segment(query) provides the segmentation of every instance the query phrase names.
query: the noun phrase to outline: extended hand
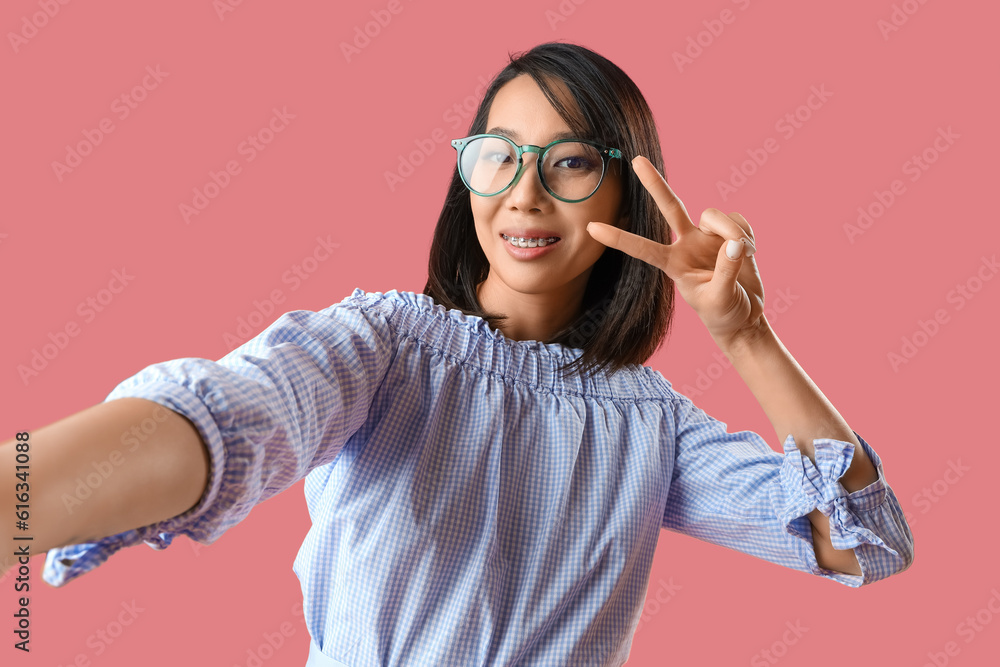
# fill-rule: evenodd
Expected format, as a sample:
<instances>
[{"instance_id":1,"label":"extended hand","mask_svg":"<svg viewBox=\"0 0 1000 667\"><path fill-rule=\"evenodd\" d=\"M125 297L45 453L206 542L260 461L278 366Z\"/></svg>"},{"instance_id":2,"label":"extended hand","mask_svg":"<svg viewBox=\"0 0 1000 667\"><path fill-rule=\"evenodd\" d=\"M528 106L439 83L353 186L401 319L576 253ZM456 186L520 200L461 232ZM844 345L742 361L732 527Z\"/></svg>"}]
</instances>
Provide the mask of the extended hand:
<instances>
[{"instance_id":1,"label":"extended hand","mask_svg":"<svg viewBox=\"0 0 1000 667\"><path fill-rule=\"evenodd\" d=\"M684 206L654 166L644 157L638 156L632 162L633 169L644 187L648 190L677 238L669 245L661 244L604 223L594 222L588 225L588 232L598 241L661 269L675 282L683 299L694 308L718 345L726 346L744 336L752 336L761 324L764 301L763 286L752 254L756 251L752 227L739 213L725 214L714 208L705 209L697 227L693 224ZM738 253L735 260L726 255L729 246Z\"/></svg>"}]
</instances>

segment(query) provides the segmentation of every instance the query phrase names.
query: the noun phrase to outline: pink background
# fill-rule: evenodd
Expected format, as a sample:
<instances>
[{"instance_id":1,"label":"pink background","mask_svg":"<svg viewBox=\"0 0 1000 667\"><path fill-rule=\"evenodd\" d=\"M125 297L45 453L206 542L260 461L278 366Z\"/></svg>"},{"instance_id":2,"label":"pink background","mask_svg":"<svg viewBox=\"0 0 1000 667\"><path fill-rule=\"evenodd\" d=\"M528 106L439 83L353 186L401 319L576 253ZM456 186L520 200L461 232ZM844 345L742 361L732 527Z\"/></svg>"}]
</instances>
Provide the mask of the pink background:
<instances>
[{"instance_id":1,"label":"pink background","mask_svg":"<svg viewBox=\"0 0 1000 667\"><path fill-rule=\"evenodd\" d=\"M579 2L438 3L401 1L399 14L386 14L387 1L327 3L245 1L220 16L211 0L165 3L71 2L46 18L38 0L7 0L0 9L3 135L0 259L4 314L2 438L43 425L99 402L118 382L153 362L189 356L217 359L230 349L224 338L277 290L280 310L323 309L358 288L422 290L431 235L454 164L454 150L431 136L464 137L482 87L515 52L548 40L576 41L622 66L646 95L658 122L670 182L695 218L708 206L743 213L754 227L772 323L787 347L849 422L883 456L888 480L911 518L918 556L910 571L859 591L663 531L651 574L645 619L635 637L629 665L768 664L765 648L789 665L925 665L987 665L1000 651L1000 618L986 606L1000 587L996 549L996 437L998 280L983 261L997 254L996 189L996 8L986 3L741 1L687 3ZM182 538L163 553L138 545L60 590L41 583L42 557L33 560L31 657L14 650L8 626L15 603L11 579L2 582L2 660L42 665L249 665L267 633L290 634L264 665L302 665L309 648L292 561L309 525L300 482L207 548ZM752 429L780 448L770 424L734 370L717 365L711 340L687 304L680 303L672 339L648 362L731 430ZM104 120L115 128L61 182L51 166ZM231 160L241 169L189 224L178 210ZM779 148L726 200L716 186L770 138ZM69 322L80 328L42 371L24 381L18 371ZM252 161L238 147L270 122L276 107L295 116ZM340 47L373 20L372 11L392 20L348 61ZM792 134L776 123L808 102L811 86L831 93ZM98 312L79 308L123 269L134 278ZM317 248L317 236L340 245L297 285L289 273ZM847 227L899 179L893 203L850 239ZM938 313L942 323L895 369L888 358ZM385 180L419 144L434 150L393 190ZM148 67L166 73L125 115L117 99L142 83ZM96 640L133 600L142 611L110 645ZM673 55L691 46L704 44L691 62L678 68ZM913 173L911 158L926 151L933 164ZM789 645L786 623L808 629ZM901 26L883 36L894 13Z\"/></svg>"}]
</instances>

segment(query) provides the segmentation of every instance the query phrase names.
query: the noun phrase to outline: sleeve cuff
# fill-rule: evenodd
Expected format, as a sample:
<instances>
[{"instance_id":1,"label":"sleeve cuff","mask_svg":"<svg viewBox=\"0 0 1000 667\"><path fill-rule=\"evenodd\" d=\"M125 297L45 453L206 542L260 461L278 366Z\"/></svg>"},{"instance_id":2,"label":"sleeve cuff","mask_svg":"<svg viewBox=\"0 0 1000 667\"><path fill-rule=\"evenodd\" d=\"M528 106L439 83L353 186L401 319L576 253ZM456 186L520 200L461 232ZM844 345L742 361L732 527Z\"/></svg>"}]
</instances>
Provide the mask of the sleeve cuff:
<instances>
[{"instance_id":1,"label":"sleeve cuff","mask_svg":"<svg viewBox=\"0 0 1000 667\"><path fill-rule=\"evenodd\" d=\"M874 510L885 502L887 491L881 460L875 452L860 436L854 433L877 471L878 479L865 488L849 493L838 481L848 469L854 456L855 447L852 443L828 438L813 439L816 463L801 454L791 434L786 439L783 446L785 455L780 470L780 477L788 495L781 518L789 533L811 542L808 520L799 520L817 507L829 519L831 542L834 548L840 550L854 549L863 544L870 544L883 548L894 556L900 555L871 530L860 524L855 513Z\"/></svg>"},{"instance_id":2,"label":"sleeve cuff","mask_svg":"<svg viewBox=\"0 0 1000 667\"><path fill-rule=\"evenodd\" d=\"M144 398L160 404L184 416L194 424L209 450L211 461L210 476L206 491L197 504L185 513L162 522L112 535L90 543L82 543L52 549L47 552L42 578L52 586L58 587L98 567L117 551L144 542L154 549L161 550L167 548L178 533L183 533L200 542L213 543L228 527L224 515L213 506L220 493L224 477L231 476L232 470L227 473L227 461L221 435L207 407L196 395L181 385L171 381L161 380L141 384L127 381L114 389L104 401L128 397ZM228 463L232 469L235 460Z\"/></svg>"}]
</instances>

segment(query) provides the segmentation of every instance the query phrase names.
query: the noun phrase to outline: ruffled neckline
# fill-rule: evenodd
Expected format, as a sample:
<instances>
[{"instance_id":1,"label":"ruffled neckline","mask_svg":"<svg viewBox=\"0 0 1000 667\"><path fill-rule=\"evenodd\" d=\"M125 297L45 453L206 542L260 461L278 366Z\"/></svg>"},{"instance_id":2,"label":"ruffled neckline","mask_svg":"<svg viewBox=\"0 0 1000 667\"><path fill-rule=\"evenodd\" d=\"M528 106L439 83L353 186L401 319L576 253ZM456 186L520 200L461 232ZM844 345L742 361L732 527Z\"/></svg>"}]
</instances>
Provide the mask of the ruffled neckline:
<instances>
[{"instance_id":1,"label":"ruffled neckline","mask_svg":"<svg viewBox=\"0 0 1000 667\"><path fill-rule=\"evenodd\" d=\"M487 338L499 344L512 348L535 351L562 358L575 359L585 351L581 348L573 348L557 343L547 343L535 340L521 341L508 338L500 331L491 327L486 320L478 316L468 314L458 309L450 309L441 304L436 303L432 297L426 294L394 289L386 292L367 292L360 288L355 288L352 297L369 295L403 303L408 306L426 312L436 318L450 320L469 329L474 333Z\"/></svg>"}]
</instances>

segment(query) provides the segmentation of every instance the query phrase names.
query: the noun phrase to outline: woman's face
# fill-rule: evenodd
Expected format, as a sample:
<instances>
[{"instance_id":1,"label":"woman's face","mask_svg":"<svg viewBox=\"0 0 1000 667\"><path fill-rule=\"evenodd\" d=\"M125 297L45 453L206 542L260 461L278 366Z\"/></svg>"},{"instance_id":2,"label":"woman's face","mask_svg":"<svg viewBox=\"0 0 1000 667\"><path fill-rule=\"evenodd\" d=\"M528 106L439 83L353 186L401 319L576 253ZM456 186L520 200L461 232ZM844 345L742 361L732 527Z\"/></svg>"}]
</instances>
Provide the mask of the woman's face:
<instances>
[{"instance_id":1,"label":"woman's face","mask_svg":"<svg viewBox=\"0 0 1000 667\"><path fill-rule=\"evenodd\" d=\"M594 264L605 250L605 246L592 238L585 228L589 221L597 221L618 225L618 213L621 201L620 169L610 163L601 185L595 194L582 202L568 203L556 199L547 192L540 181L536 165L537 153L524 153L525 168L517 183L498 195L486 198L469 192L479 242L491 266L486 281L491 291L515 292L523 294L550 294L569 300L582 296ZM542 91L529 75L521 74L500 88L494 100L488 116L487 133L507 136L519 145L531 144L543 147L571 129L550 104ZM533 249L527 252L510 244L503 235L514 237L558 237L558 241L545 245L543 253ZM557 89L571 109L575 107L562 82Z\"/></svg>"}]
</instances>

